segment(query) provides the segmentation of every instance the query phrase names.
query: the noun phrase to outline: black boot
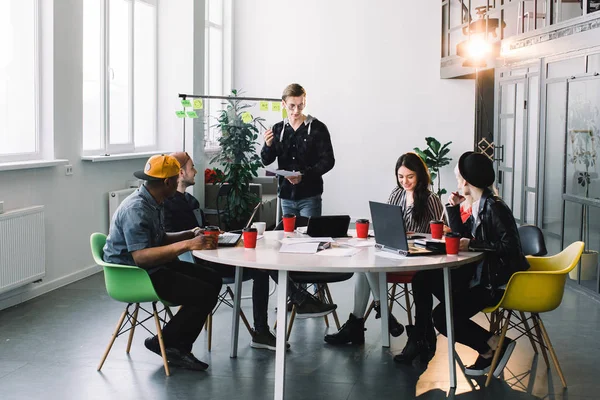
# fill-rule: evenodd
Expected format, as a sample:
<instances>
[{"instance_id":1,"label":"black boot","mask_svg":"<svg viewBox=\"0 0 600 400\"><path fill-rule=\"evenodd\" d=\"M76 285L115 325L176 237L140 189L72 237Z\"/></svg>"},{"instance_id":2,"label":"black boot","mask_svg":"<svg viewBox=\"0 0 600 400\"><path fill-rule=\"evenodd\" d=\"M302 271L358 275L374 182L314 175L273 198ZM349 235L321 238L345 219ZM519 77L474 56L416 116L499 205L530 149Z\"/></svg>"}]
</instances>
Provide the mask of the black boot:
<instances>
[{"instance_id":1,"label":"black boot","mask_svg":"<svg viewBox=\"0 0 600 400\"><path fill-rule=\"evenodd\" d=\"M418 340L410 336L406 345L400 354L394 356L394 361L399 363L403 363L410 364L419 355L420 362L425 364L429 362L430 358L430 353L429 346L426 340Z\"/></svg>"},{"instance_id":2,"label":"black boot","mask_svg":"<svg viewBox=\"0 0 600 400\"><path fill-rule=\"evenodd\" d=\"M388 331L393 337L397 337L401 335L404 331L404 325L400 324L391 312L389 312L388 325ZM381 318L380 304L377 300L373 307L376 313L375 318L377 319Z\"/></svg>"},{"instance_id":3,"label":"black boot","mask_svg":"<svg viewBox=\"0 0 600 400\"><path fill-rule=\"evenodd\" d=\"M337 345L351 343L355 345L359 345L364 344L365 340L364 331L365 331L363 318L357 318L352 314L350 314L348 321L343 325L337 333L325 336L324 341L333 345Z\"/></svg>"},{"instance_id":4,"label":"black boot","mask_svg":"<svg viewBox=\"0 0 600 400\"><path fill-rule=\"evenodd\" d=\"M437 335L433 325L429 325L425 335L426 340L430 350L430 359L435 355L437 342ZM407 336L410 337L414 329L414 325L406 325Z\"/></svg>"}]
</instances>

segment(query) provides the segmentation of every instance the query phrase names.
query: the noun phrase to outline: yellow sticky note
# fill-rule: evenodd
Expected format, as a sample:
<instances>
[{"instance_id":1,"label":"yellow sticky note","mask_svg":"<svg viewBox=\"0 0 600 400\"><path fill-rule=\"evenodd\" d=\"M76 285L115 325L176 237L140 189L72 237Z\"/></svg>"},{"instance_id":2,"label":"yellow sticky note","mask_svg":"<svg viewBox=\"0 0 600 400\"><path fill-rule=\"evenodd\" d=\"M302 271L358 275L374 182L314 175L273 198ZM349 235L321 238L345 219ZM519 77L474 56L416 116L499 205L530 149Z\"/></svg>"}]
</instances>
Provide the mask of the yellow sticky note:
<instances>
[{"instance_id":1,"label":"yellow sticky note","mask_svg":"<svg viewBox=\"0 0 600 400\"><path fill-rule=\"evenodd\" d=\"M182 99L181 102L182 106L187 107L191 107L191 103L190 100L184 99Z\"/></svg>"},{"instance_id":2,"label":"yellow sticky note","mask_svg":"<svg viewBox=\"0 0 600 400\"><path fill-rule=\"evenodd\" d=\"M260 111L268 111L269 109L268 101L261 101L259 102L260 106Z\"/></svg>"},{"instance_id":3,"label":"yellow sticky note","mask_svg":"<svg viewBox=\"0 0 600 400\"><path fill-rule=\"evenodd\" d=\"M284 107L282 110L282 118L284 119L288 117L287 112L287 111Z\"/></svg>"},{"instance_id":4,"label":"yellow sticky note","mask_svg":"<svg viewBox=\"0 0 600 400\"><path fill-rule=\"evenodd\" d=\"M203 109L203 103L202 99L194 99L193 104L193 108L196 109Z\"/></svg>"},{"instance_id":5,"label":"yellow sticky note","mask_svg":"<svg viewBox=\"0 0 600 400\"><path fill-rule=\"evenodd\" d=\"M271 106L272 111L277 111L277 112L281 111L281 103L279 102L273 102L272 101Z\"/></svg>"},{"instance_id":6,"label":"yellow sticky note","mask_svg":"<svg viewBox=\"0 0 600 400\"><path fill-rule=\"evenodd\" d=\"M180 118L185 118L186 114L185 111L177 111L175 112L177 117Z\"/></svg>"},{"instance_id":7,"label":"yellow sticky note","mask_svg":"<svg viewBox=\"0 0 600 400\"><path fill-rule=\"evenodd\" d=\"M187 116L190 118L198 118L198 116L196 112L194 111L187 111Z\"/></svg>"},{"instance_id":8,"label":"yellow sticky note","mask_svg":"<svg viewBox=\"0 0 600 400\"><path fill-rule=\"evenodd\" d=\"M253 119L252 115L248 112L247 111L242 113L242 121L245 123L250 123Z\"/></svg>"}]
</instances>

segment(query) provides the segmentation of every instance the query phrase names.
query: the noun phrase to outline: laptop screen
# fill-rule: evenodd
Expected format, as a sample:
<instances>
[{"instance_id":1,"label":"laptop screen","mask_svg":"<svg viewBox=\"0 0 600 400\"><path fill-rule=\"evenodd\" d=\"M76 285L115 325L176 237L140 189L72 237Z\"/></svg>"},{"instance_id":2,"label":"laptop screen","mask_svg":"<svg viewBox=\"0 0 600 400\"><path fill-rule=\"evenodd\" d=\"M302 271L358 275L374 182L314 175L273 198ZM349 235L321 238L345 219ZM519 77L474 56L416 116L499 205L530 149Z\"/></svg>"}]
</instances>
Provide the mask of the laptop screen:
<instances>
[{"instance_id":1,"label":"laptop screen","mask_svg":"<svg viewBox=\"0 0 600 400\"><path fill-rule=\"evenodd\" d=\"M398 206L371 201L369 202L376 243L392 249L408 251L408 246L404 224L402 208Z\"/></svg>"}]
</instances>

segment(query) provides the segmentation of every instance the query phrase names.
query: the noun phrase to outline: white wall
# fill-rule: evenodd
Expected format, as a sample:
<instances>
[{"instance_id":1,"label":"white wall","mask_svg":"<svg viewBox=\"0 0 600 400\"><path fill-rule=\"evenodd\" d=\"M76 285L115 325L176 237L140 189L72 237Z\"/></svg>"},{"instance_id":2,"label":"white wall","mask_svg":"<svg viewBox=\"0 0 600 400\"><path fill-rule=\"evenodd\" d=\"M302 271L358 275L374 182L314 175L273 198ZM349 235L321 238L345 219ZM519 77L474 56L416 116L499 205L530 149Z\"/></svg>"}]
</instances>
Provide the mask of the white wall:
<instances>
[{"instance_id":1,"label":"white wall","mask_svg":"<svg viewBox=\"0 0 600 400\"><path fill-rule=\"evenodd\" d=\"M426 147L424 137L433 136L442 142L453 141L451 155L455 163L462 152L473 149L474 82L470 80L443 80L439 78L441 7L437 2L382 0L367 2L336 0L307 0L299 2L268 0L243 0L235 3L234 24L234 86L252 96L280 97L283 87L296 81L307 89L307 111L326 123L331 133L337 164L325 177L324 213L347 213L356 218L369 215L368 200L385 201L395 184L394 166L398 156L416 147ZM442 184L449 189L454 189L456 184L451 165L442 172Z\"/></svg>"},{"instance_id":2,"label":"white wall","mask_svg":"<svg viewBox=\"0 0 600 400\"><path fill-rule=\"evenodd\" d=\"M74 176L65 176L64 166L57 167L0 172L0 200L5 201L4 210L15 209L35 205L46 205L46 276L42 283L28 285L0 296L0 309L20 302L86 276L99 270L94 264L90 253L89 236L94 231L108 232L108 191L125 187L127 180L134 179L132 172L143 168L146 159L94 163L81 161L82 135L82 2L78 0L61 0L54 2L54 33L53 126L55 153L56 158L68 159L73 166ZM169 134L163 144L167 150L180 148L181 138L181 124L174 113L178 103L177 96L178 91L192 90L190 58L192 0L170 0L161 6L159 28L164 38L159 44L159 54L167 54L159 64L160 83L159 93L161 112L159 116L159 129Z\"/></svg>"}]
</instances>

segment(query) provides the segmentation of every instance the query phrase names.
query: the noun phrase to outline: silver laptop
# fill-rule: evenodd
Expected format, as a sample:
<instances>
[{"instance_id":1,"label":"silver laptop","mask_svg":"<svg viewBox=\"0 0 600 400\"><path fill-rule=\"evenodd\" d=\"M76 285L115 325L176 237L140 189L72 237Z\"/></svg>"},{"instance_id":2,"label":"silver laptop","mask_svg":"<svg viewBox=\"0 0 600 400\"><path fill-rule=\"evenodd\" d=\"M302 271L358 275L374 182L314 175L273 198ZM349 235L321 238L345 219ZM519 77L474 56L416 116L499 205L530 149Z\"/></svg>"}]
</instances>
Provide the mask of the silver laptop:
<instances>
[{"instance_id":1,"label":"silver laptop","mask_svg":"<svg viewBox=\"0 0 600 400\"><path fill-rule=\"evenodd\" d=\"M218 246L226 247L229 246L234 246L238 243L242 236L242 230L234 230L236 231L226 232L220 235L218 239ZM246 228L250 227L255 216L258 210L262 203L263 202L258 202L253 211L245 227Z\"/></svg>"},{"instance_id":2,"label":"silver laptop","mask_svg":"<svg viewBox=\"0 0 600 400\"><path fill-rule=\"evenodd\" d=\"M402 207L383 203L371 201L369 202L376 244L376 248L387 251L406 256L420 256L438 254L443 254L443 252L409 245L405 229Z\"/></svg>"}]
</instances>

